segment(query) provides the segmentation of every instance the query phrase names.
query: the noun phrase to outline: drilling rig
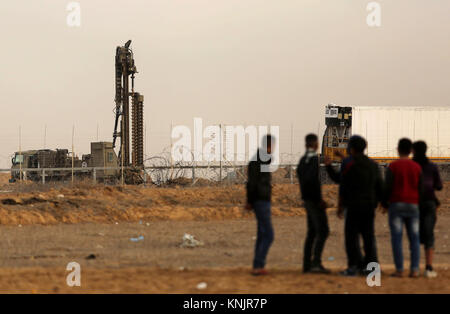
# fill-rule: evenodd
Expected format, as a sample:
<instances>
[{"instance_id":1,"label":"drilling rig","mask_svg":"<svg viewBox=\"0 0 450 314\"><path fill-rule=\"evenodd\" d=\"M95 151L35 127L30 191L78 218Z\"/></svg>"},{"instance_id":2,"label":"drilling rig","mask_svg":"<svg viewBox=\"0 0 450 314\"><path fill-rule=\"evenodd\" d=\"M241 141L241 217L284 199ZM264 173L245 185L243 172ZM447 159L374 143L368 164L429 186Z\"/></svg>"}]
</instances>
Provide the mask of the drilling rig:
<instances>
[{"instance_id":1,"label":"drilling rig","mask_svg":"<svg viewBox=\"0 0 450 314\"><path fill-rule=\"evenodd\" d=\"M113 148L115 148L117 140L120 139L118 157L119 165L132 170L127 172L125 180L131 183L135 183L143 169L144 163L143 148L143 104L144 96L134 90L134 84L135 74L138 73L135 65L132 48L130 48L131 39L122 46L116 47L115 66L115 119L113 137ZM131 100L131 114L132 132L130 141L130 98ZM131 161L130 158L130 142L131 144ZM131 91L130 88L130 77L131 79Z\"/></svg>"},{"instance_id":2,"label":"drilling rig","mask_svg":"<svg viewBox=\"0 0 450 314\"><path fill-rule=\"evenodd\" d=\"M143 129L143 95L134 91L134 79L137 72L131 47L131 39L123 45L116 48L115 65L115 119L113 137L113 142L97 142L91 143L91 154L83 155L81 160L77 157L71 158L67 149L48 150L50 149L31 150L22 152L15 152L12 162L11 173L11 182L24 178L40 182L45 175L47 181L52 180L66 180L70 173L60 168L83 167L97 167L114 168L118 166L122 168L121 175L115 168L96 171L97 179L104 181L116 180L119 176L128 184L139 184L144 182L143 178L144 164L143 144L144 140ZM28 169L39 168L48 168L47 173L35 171L22 172L22 168ZM87 177L88 170L75 173L77 177ZM117 157L114 149L119 138L119 151ZM131 100L131 141L130 138L130 98ZM131 160L130 157L130 142L131 144ZM51 170L56 167L61 170ZM130 88L130 77L131 79L131 91Z\"/></svg>"}]
</instances>

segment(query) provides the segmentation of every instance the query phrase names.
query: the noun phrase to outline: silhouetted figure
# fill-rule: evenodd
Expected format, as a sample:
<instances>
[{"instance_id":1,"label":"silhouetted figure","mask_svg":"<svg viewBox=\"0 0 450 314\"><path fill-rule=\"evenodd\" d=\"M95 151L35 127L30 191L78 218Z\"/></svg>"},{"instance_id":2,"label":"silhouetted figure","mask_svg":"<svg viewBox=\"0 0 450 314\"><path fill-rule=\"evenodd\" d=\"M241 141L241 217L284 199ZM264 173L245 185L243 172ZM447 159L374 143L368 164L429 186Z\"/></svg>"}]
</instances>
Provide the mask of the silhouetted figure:
<instances>
[{"instance_id":1,"label":"silhouetted figure","mask_svg":"<svg viewBox=\"0 0 450 314\"><path fill-rule=\"evenodd\" d=\"M391 240L396 271L392 276L398 277L402 277L404 270L403 265L402 236L403 226L405 224L409 240L411 265L410 268L410 277L419 277L420 248L419 227L419 203L422 192L422 171L420 165L409 158L412 148L412 141L406 138L402 138L398 144L398 152L400 159L395 161L390 164L386 171L386 190L383 203L383 207L388 208L389 216L389 222L391 234Z\"/></svg>"},{"instance_id":2,"label":"silhouetted figure","mask_svg":"<svg viewBox=\"0 0 450 314\"><path fill-rule=\"evenodd\" d=\"M321 184L319 174L319 158L317 153L318 145L318 137L314 134L308 134L305 139L306 151L304 155L300 160L297 169L297 174L300 185L301 196L304 201L307 214L307 234L304 245L303 272L322 273L329 273L329 271L323 267L321 259L322 254L329 231L326 209L327 206L322 197L321 188Z\"/></svg>"},{"instance_id":3,"label":"silhouetted figure","mask_svg":"<svg viewBox=\"0 0 450 314\"><path fill-rule=\"evenodd\" d=\"M339 194L338 217L342 219L345 213L345 244L348 263L348 268L341 273L341 275L348 276L354 276L367 273L367 264L374 262L378 262L377 253L374 222L375 218L375 211L379 203L382 199L383 191L383 184L380 171L377 164L366 156L364 152L367 145L365 139L356 135L350 138L348 145L348 149L349 157L345 158L342 164L340 173L336 173L327 160L327 170L332 178L340 183ZM361 236L364 244L364 257L361 253L359 236Z\"/></svg>"},{"instance_id":4,"label":"silhouetted figure","mask_svg":"<svg viewBox=\"0 0 450 314\"><path fill-rule=\"evenodd\" d=\"M267 274L265 267L267 254L274 239L274 233L271 221L271 173L268 168L271 162L270 155L272 151L272 141L275 140L271 135L267 135L263 143L263 147L258 149L256 160L250 162L248 166L247 197L247 203L246 208L254 211L257 221L257 239L255 245L255 249L252 275L263 275Z\"/></svg>"},{"instance_id":5,"label":"silhouetted figure","mask_svg":"<svg viewBox=\"0 0 450 314\"><path fill-rule=\"evenodd\" d=\"M437 166L428 159L426 155L427 147L426 143L422 141L418 141L413 144L413 160L419 164L422 168L423 186L423 192L419 207L419 213L420 226L419 231L421 243L424 245L426 261L425 276L429 278L435 278L437 275L432 266L433 262L434 244L434 229L437 217L437 209L439 205L439 201L435 194L435 190L442 190L443 186Z\"/></svg>"}]
</instances>

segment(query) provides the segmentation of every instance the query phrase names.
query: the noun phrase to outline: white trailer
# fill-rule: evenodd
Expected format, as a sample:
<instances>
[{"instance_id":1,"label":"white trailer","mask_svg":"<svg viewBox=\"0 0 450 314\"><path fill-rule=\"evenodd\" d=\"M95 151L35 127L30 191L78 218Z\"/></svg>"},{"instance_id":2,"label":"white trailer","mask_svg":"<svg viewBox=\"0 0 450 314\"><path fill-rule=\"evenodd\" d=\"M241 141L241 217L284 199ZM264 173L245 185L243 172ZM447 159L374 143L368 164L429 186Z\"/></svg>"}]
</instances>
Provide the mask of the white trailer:
<instances>
[{"instance_id":1,"label":"white trailer","mask_svg":"<svg viewBox=\"0 0 450 314\"><path fill-rule=\"evenodd\" d=\"M423 140L427 143L429 156L436 158L450 157L450 107L382 107L354 106L352 109L352 134L358 134L363 136L367 139L368 145L367 153L371 157L377 158L390 157L397 157L397 152L396 148L399 139L405 137L409 138L414 141L419 140Z\"/></svg>"},{"instance_id":2,"label":"white trailer","mask_svg":"<svg viewBox=\"0 0 450 314\"><path fill-rule=\"evenodd\" d=\"M414 141L419 140L426 141L428 148L428 155L434 159L450 159L450 107L439 107L375 106L344 106L328 105L326 109L326 119L327 129L324 136L324 155L331 155L338 147L336 143L340 143L339 148L342 152L342 147L351 135L362 135L368 142L367 154L374 159L391 159L397 157L397 143L400 138L407 137ZM335 134L346 134L339 140L334 139ZM330 116L331 109L337 109L332 112L336 115Z\"/></svg>"}]
</instances>

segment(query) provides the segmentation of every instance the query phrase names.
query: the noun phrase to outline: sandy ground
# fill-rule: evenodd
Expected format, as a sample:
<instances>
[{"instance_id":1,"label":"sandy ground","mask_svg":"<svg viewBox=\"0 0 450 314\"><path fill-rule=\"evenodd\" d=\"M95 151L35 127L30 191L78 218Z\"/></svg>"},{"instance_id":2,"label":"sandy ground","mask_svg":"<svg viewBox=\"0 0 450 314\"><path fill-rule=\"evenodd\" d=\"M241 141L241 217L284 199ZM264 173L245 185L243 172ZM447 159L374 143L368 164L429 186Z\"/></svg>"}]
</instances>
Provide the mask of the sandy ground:
<instances>
[{"instance_id":1,"label":"sandy ground","mask_svg":"<svg viewBox=\"0 0 450 314\"><path fill-rule=\"evenodd\" d=\"M301 274L302 243L305 235L305 217L274 217L276 239L268 257L268 264L271 274L266 278L256 278L249 275L255 232L255 223L253 219L213 221L161 221L136 223L102 224L87 223L79 224L61 224L49 226L32 225L20 227L0 226L0 286L0 292L39 293L97 293L101 292L116 293L450 293L450 242L448 238L450 218L449 213L441 213L436 231L439 235L436 245L436 266L440 276L436 279L399 279L389 278L388 274L393 271L389 234L385 215L378 215L376 223L379 254L383 272L381 287L367 287L364 277L342 278L336 273L345 267L345 254L343 248L343 223L331 212L330 217L331 234L324 252L324 264L333 270L333 274L328 276L306 275ZM65 271L66 264L73 261L81 265L81 287L68 287L64 281L69 272ZM178 247L185 232L195 235L205 245L194 249ZM196 284L206 282L209 286L204 290L196 290ZM133 242L129 238L144 237L143 241ZM405 241L406 268L408 263L407 245ZM96 259L85 259L93 254Z\"/></svg>"},{"instance_id":2,"label":"sandy ground","mask_svg":"<svg viewBox=\"0 0 450 314\"><path fill-rule=\"evenodd\" d=\"M297 185L283 184L275 185L273 204L275 241L269 255L268 264L271 274L263 279L249 276L256 230L253 215L242 210L245 197L243 186L184 188L157 188L88 186L84 185L70 186L11 185L5 182L0 186L0 291L6 293L180 293L450 293L450 242L449 238L450 212L450 184L438 195L443 203L436 228L437 237L435 263L440 276L436 279L395 279L388 276L393 269L387 217L379 213L376 219L376 226L379 256L383 271L381 287L367 287L364 277L346 278L338 277L337 272L345 267L346 261L344 249L343 222L335 217L335 208L328 209L331 233L324 252L324 264L334 271L332 275L301 275L302 248L305 235L305 215L299 198ZM66 264L73 261L81 265L81 287L67 287L66 282ZM203 246L191 249L179 247L184 233L189 233L204 242ZM331 206L335 206L336 186L324 186L324 192ZM204 281L209 286L204 290L198 290L195 285ZM408 268L408 247L405 239L404 251ZM142 235L144 239L135 243L129 240Z\"/></svg>"},{"instance_id":3,"label":"sandy ground","mask_svg":"<svg viewBox=\"0 0 450 314\"><path fill-rule=\"evenodd\" d=\"M382 276L380 287L367 287L364 277L346 278L334 274L330 275L307 275L299 274L299 269L274 269L268 277L253 277L248 274L248 270L240 268L200 269L184 271L165 269L143 268L103 269L82 268L81 287L68 287L65 283L66 272L62 269L34 268L21 268L19 269L0 269L1 283L0 292L33 293L166 293L183 293L194 294L223 293L238 294L243 293L256 294L263 293L300 294L320 293L351 294L362 293L367 294L390 293L418 293L448 294L450 290L449 285L450 277L447 272L442 274L439 279L430 280L426 278L410 279L399 279ZM207 288L201 291L195 287L201 282L207 282Z\"/></svg>"}]
</instances>

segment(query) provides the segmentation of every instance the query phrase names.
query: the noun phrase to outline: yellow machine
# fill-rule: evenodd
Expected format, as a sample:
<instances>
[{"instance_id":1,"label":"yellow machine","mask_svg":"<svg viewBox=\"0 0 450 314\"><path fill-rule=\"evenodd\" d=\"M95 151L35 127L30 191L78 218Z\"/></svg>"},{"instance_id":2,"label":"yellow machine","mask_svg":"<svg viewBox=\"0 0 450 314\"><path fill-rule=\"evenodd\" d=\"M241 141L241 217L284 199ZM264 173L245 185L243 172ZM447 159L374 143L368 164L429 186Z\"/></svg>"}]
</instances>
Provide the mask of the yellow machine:
<instances>
[{"instance_id":1,"label":"yellow machine","mask_svg":"<svg viewBox=\"0 0 450 314\"><path fill-rule=\"evenodd\" d=\"M335 162L341 162L340 154L346 156L347 154L347 146L350 136L351 138L352 108L350 107L341 107L333 105L327 105L325 113L325 119L326 129L323 136L322 147L322 158L328 158Z\"/></svg>"}]
</instances>

